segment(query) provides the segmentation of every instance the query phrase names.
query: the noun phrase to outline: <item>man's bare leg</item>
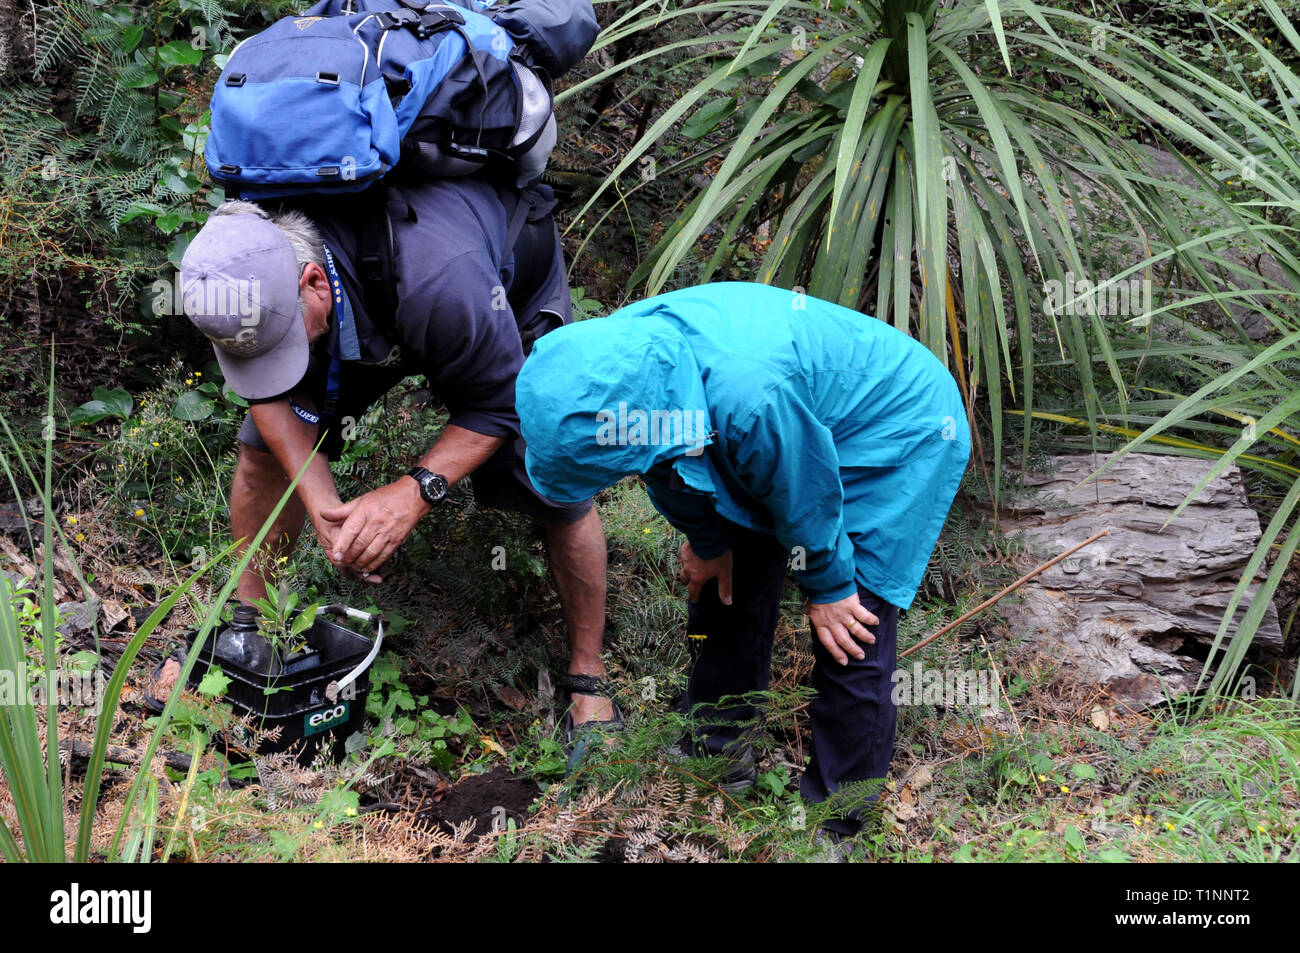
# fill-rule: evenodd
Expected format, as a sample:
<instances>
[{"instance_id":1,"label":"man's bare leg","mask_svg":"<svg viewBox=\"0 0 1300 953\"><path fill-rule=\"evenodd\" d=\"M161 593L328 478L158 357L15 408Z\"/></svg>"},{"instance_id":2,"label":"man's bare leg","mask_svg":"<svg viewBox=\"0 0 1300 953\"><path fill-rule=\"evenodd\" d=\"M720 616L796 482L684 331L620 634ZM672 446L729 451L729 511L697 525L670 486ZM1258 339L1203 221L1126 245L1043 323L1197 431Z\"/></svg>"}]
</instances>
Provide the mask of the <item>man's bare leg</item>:
<instances>
[{"instance_id":1,"label":"man's bare leg","mask_svg":"<svg viewBox=\"0 0 1300 953\"><path fill-rule=\"evenodd\" d=\"M570 642L569 674L605 675L605 667L601 658L606 604L606 542L602 524L594 507L580 519L571 523L544 522L542 526L549 562L563 609ZM574 695L572 717L575 725L590 720L605 721L614 717L610 700L589 695Z\"/></svg>"},{"instance_id":2,"label":"man's bare leg","mask_svg":"<svg viewBox=\"0 0 1300 953\"><path fill-rule=\"evenodd\" d=\"M231 490L231 522L233 539L243 540L239 547L240 555L246 551L248 543L256 536L289 486L290 481L272 454L241 444ZM291 552L302 529L306 514L305 508L295 493L285 504L263 542L262 551L272 558ZM260 562L256 557L245 569L237 584L236 593L242 602L265 598L267 593L266 581L260 573ZM159 689L169 689L175 682L180 670L179 662L168 658L157 681Z\"/></svg>"},{"instance_id":3,"label":"man's bare leg","mask_svg":"<svg viewBox=\"0 0 1300 953\"><path fill-rule=\"evenodd\" d=\"M231 516L232 538L242 541L238 550L241 555L269 517L291 482L273 455L241 444L231 491ZM285 503L263 542L262 553L273 559L291 552L302 530L307 512L296 492ZM238 580L236 592L241 601L245 602L266 597L266 581L260 571L260 560L254 557Z\"/></svg>"}]
</instances>

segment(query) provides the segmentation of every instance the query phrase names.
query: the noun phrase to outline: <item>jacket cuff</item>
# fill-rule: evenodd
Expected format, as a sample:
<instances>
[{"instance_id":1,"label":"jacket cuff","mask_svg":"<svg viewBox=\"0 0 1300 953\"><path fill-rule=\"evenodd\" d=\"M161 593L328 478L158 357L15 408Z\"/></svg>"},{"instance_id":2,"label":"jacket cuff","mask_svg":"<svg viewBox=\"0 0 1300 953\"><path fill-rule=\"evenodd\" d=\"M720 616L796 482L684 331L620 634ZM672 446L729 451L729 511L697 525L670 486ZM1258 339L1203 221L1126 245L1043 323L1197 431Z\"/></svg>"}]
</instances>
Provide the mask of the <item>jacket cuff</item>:
<instances>
[{"instance_id":1,"label":"jacket cuff","mask_svg":"<svg viewBox=\"0 0 1300 953\"><path fill-rule=\"evenodd\" d=\"M819 580L813 581L802 580L796 571L795 576L796 582L810 603L823 604L839 601L856 594L858 590L856 580L852 579L846 582L838 584L828 584Z\"/></svg>"},{"instance_id":2,"label":"jacket cuff","mask_svg":"<svg viewBox=\"0 0 1300 953\"><path fill-rule=\"evenodd\" d=\"M704 536L693 536L687 533L691 548L697 557L704 560L710 560L722 555L731 549L731 543L719 524L718 531Z\"/></svg>"}]
</instances>

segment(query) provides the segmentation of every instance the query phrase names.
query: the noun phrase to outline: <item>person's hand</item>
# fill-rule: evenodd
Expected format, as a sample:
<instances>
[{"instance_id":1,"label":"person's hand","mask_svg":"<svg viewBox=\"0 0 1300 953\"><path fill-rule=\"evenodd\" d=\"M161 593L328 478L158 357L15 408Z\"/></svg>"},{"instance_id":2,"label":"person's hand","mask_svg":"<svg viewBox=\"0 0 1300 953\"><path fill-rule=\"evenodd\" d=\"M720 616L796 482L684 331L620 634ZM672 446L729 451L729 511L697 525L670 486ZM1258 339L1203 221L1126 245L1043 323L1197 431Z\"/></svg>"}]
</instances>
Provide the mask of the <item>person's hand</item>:
<instances>
[{"instance_id":1,"label":"person's hand","mask_svg":"<svg viewBox=\"0 0 1300 953\"><path fill-rule=\"evenodd\" d=\"M330 523L342 523L333 534L327 553L334 564L345 571L352 570L367 581L374 581L374 573L407 538L421 516L428 512L429 506L419 495L418 485L404 478L396 483L375 489L347 503L320 510L321 519Z\"/></svg>"},{"instance_id":2,"label":"person's hand","mask_svg":"<svg viewBox=\"0 0 1300 953\"><path fill-rule=\"evenodd\" d=\"M319 544L328 557L332 554L335 540L339 531L343 527L343 522L326 519L322 514L326 510L332 510L342 505L342 500L335 499L332 503L325 507L319 512L309 514L317 535Z\"/></svg>"},{"instance_id":3,"label":"person's hand","mask_svg":"<svg viewBox=\"0 0 1300 953\"><path fill-rule=\"evenodd\" d=\"M695 554L687 541L682 544L680 552L682 567L678 581L687 582L690 602L697 602L703 585L710 579L716 578L718 582L718 595L723 604L728 605L732 604L732 573L733 557L730 549L714 559L703 560Z\"/></svg>"},{"instance_id":4,"label":"person's hand","mask_svg":"<svg viewBox=\"0 0 1300 953\"><path fill-rule=\"evenodd\" d=\"M334 544L344 524L343 520L329 520L319 513L312 516L312 521L316 530L318 542L328 558L333 562ZM338 566L339 571L347 577L363 583L380 584L384 580L379 575L360 571L348 566ZM341 501L336 500L329 509L333 510L343 505Z\"/></svg>"},{"instance_id":5,"label":"person's hand","mask_svg":"<svg viewBox=\"0 0 1300 953\"><path fill-rule=\"evenodd\" d=\"M855 593L844 599L826 604L809 604L807 608L808 615L820 642L840 665L846 665L848 661L846 652L860 661L866 656L856 639L874 645L876 637L865 628L879 624L880 619L860 604L859 596Z\"/></svg>"}]
</instances>

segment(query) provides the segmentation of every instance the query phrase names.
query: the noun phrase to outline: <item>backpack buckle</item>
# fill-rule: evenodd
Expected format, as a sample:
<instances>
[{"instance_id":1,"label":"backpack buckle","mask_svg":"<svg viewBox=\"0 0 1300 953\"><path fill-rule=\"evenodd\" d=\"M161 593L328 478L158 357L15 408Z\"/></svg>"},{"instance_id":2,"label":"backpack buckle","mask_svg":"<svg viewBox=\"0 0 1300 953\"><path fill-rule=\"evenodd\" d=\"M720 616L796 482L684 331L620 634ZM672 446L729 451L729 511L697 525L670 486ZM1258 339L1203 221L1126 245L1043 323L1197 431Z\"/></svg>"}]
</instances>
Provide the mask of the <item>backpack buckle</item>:
<instances>
[{"instance_id":1,"label":"backpack buckle","mask_svg":"<svg viewBox=\"0 0 1300 953\"><path fill-rule=\"evenodd\" d=\"M405 7L395 11L384 11L378 14L384 30L399 28L409 29L422 41L442 30L466 23L464 17L453 9L431 7L419 12Z\"/></svg>"},{"instance_id":2,"label":"backpack buckle","mask_svg":"<svg viewBox=\"0 0 1300 953\"><path fill-rule=\"evenodd\" d=\"M419 21L416 31L417 37L422 40L442 30L465 24L464 16L455 11L430 7L423 13L419 15Z\"/></svg>"},{"instance_id":3,"label":"backpack buckle","mask_svg":"<svg viewBox=\"0 0 1300 953\"><path fill-rule=\"evenodd\" d=\"M389 30L401 27L415 28L419 21L419 14L409 8L404 8L394 11L380 11L377 16L384 30Z\"/></svg>"},{"instance_id":4,"label":"backpack buckle","mask_svg":"<svg viewBox=\"0 0 1300 953\"><path fill-rule=\"evenodd\" d=\"M484 162L490 157L487 149L481 147L460 143L450 140L444 144L445 150L465 160L477 162Z\"/></svg>"}]
</instances>

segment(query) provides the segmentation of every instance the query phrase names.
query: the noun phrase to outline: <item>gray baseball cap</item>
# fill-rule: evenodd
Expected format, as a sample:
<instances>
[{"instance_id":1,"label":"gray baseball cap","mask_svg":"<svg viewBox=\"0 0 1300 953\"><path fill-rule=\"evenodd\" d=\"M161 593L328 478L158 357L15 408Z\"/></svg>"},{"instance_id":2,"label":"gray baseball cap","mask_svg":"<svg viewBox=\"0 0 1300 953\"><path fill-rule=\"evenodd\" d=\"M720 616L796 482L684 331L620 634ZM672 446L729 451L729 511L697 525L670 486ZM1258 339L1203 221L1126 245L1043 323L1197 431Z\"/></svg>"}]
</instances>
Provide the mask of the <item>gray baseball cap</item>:
<instances>
[{"instance_id":1,"label":"gray baseball cap","mask_svg":"<svg viewBox=\"0 0 1300 953\"><path fill-rule=\"evenodd\" d=\"M184 308L192 323L213 342L216 358L231 388L245 399L261 399L285 393L301 380L309 362L309 344L300 305L296 256L287 236L271 221L253 214L213 215L190 244L181 262L181 280Z\"/></svg>"}]
</instances>

